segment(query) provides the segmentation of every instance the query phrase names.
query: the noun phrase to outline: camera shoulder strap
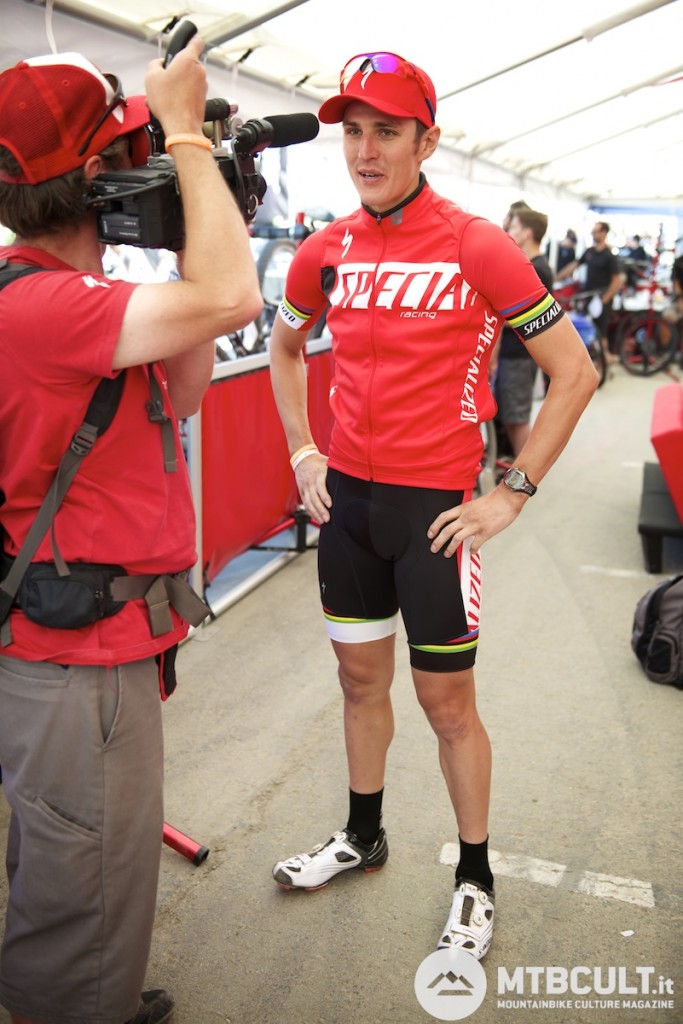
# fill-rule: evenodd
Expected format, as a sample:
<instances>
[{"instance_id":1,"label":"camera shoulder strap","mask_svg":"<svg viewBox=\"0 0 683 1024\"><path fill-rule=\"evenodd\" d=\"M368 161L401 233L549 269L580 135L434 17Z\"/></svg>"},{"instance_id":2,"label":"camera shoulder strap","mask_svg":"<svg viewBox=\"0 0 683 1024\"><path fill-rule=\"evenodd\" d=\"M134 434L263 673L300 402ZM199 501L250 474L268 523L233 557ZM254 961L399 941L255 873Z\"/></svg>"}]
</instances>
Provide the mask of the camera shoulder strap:
<instances>
[{"instance_id":1,"label":"camera shoulder strap","mask_svg":"<svg viewBox=\"0 0 683 1024\"><path fill-rule=\"evenodd\" d=\"M83 421L73 437L59 464L56 474L7 577L0 584L0 642L5 646L12 642L8 616L25 572L48 529L52 528L52 543L54 560L59 576L69 575L69 570L57 547L54 531L54 518L83 458L90 452L97 438L106 431L115 416L121 397L125 380L125 369L114 378L103 378L98 384L93 394ZM27 274L40 271L44 268L22 264L10 264L6 259L0 262L0 288Z\"/></svg>"}]
</instances>

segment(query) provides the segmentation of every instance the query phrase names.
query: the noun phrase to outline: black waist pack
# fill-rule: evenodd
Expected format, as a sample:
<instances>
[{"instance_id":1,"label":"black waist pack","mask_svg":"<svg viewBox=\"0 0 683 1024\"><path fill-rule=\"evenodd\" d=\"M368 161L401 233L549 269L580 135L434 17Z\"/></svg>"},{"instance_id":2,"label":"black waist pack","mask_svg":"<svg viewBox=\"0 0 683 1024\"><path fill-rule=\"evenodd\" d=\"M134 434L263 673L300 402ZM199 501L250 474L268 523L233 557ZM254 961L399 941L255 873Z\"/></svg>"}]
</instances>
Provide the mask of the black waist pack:
<instances>
[{"instance_id":1,"label":"black waist pack","mask_svg":"<svg viewBox=\"0 0 683 1024\"><path fill-rule=\"evenodd\" d=\"M116 577L126 576L126 571L118 565L68 562L69 576L60 576L54 563L48 562L36 562L27 567L16 596L15 602L29 619L38 625L60 629L78 629L92 624L100 619L113 616L123 608L125 601L115 601L111 595L111 581ZM1 557L2 572L0 578L5 578L15 560L3 553Z\"/></svg>"}]
</instances>

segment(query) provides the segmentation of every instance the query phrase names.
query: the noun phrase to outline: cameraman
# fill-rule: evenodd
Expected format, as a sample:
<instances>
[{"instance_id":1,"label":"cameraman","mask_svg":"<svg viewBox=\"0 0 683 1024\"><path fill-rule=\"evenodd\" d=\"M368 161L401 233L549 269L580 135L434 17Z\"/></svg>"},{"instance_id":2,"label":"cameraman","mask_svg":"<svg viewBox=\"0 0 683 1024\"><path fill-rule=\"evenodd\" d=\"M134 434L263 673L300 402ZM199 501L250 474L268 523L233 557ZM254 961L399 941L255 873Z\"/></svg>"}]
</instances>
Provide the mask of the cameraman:
<instances>
[{"instance_id":1,"label":"cameraman","mask_svg":"<svg viewBox=\"0 0 683 1024\"><path fill-rule=\"evenodd\" d=\"M138 145L149 115L141 96L126 102L117 79L104 75L80 54L61 54L24 61L0 75L0 221L17 234L13 246L0 250L0 259L45 268L9 283L0 293L0 482L6 500L0 509L4 558L16 556L99 380L126 370L125 387L113 423L81 465L54 523L60 551L67 563L119 565L130 576L149 574L175 599L173 587L196 559L194 511L176 420L196 412L211 378L215 337L241 328L260 314L261 300L246 228L202 134L207 84L197 37L165 69L160 59L150 63L145 85L149 108L161 123L176 165L186 227L183 281L140 286L103 277L96 216L84 203L89 181L101 172L145 162ZM136 597L126 600L117 612L79 629L39 625L13 607L0 650L0 763L11 812L7 857L9 897L0 963L0 999L15 1023L161 1024L173 1015L173 999L163 990L142 993L151 939L163 828L161 701L172 689L174 649L187 632L187 623L173 608L165 632L152 631L147 601ZM149 416L151 375L160 385L164 416ZM48 531L33 561L54 562L54 549Z\"/></svg>"}]
</instances>

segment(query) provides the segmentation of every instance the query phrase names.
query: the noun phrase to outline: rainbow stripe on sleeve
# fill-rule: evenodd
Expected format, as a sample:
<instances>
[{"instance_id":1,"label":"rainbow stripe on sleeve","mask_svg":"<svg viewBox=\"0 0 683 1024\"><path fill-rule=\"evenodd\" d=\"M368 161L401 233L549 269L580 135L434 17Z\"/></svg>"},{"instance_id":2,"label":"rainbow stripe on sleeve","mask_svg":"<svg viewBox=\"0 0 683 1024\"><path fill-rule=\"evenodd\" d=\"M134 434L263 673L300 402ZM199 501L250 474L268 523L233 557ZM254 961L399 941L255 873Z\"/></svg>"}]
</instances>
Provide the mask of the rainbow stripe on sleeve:
<instances>
[{"instance_id":1,"label":"rainbow stripe on sleeve","mask_svg":"<svg viewBox=\"0 0 683 1024\"><path fill-rule=\"evenodd\" d=\"M520 304L501 311L511 328L515 330L522 341L528 341L540 335L564 316L564 311L552 294L546 293L543 298L528 305Z\"/></svg>"},{"instance_id":2,"label":"rainbow stripe on sleeve","mask_svg":"<svg viewBox=\"0 0 683 1024\"><path fill-rule=\"evenodd\" d=\"M296 330L306 329L312 316L312 310L296 306L285 296L282 300L279 307L279 313L281 317L287 325Z\"/></svg>"},{"instance_id":3,"label":"rainbow stripe on sleeve","mask_svg":"<svg viewBox=\"0 0 683 1024\"><path fill-rule=\"evenodd\" d=\"M526 324L540 317L550 309L555 301L554 297L547 292L542 300L529 307L524 308L519 312L515 314L513 310L501 311L512 328L519 330Z\"/></svg>"}]
</instances>

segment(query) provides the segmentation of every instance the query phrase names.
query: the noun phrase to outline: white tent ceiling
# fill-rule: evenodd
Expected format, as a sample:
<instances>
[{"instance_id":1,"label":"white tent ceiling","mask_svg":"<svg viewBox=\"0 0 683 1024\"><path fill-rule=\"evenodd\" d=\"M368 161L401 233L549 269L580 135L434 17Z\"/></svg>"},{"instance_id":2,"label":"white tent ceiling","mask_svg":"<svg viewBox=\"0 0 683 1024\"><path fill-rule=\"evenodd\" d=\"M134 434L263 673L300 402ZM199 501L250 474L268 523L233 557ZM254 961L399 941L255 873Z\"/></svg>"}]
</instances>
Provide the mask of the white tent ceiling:
<instances>
[{"instance_id":1,"label":"white tent ceiling","mask_svg":"<svg viewBox=\"0 0 683 1024\"><path fill-rule=\"evenodd\" d=\"M445 146L512 171L521 188L528 177L591 200L683 202L683 6L680 0L652 0L636 4L614 0L517 0L513 5L496 0L434 0L424 6L391 0L302 0L278 4L254 0L68 0L39 0L47 34L37 44L46 51L53 11L107 27L149 45L150 57L155 56L162 33L180 17L192 19L209 46L209 63L278 86L291 97L292 111L303 97L316 104L334 92L340 67L357 52L387 49L406 56L432 74L439 99L437 118ZM0 0L4 13L14 4L22 5L31 0ZM56 49L74 48L69 40L56 38ZM0 56L15 59L4 38Z\"/></svg>"}]
</instances>

